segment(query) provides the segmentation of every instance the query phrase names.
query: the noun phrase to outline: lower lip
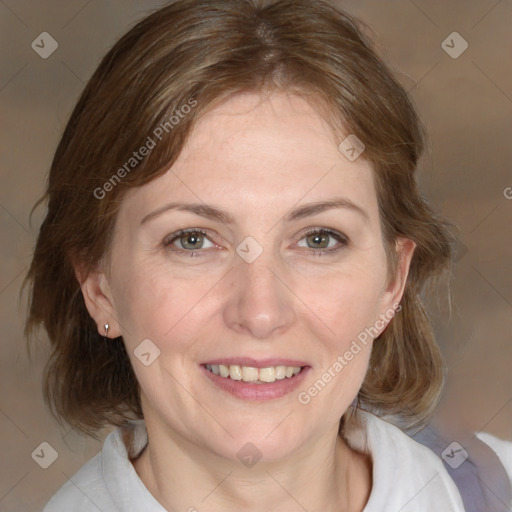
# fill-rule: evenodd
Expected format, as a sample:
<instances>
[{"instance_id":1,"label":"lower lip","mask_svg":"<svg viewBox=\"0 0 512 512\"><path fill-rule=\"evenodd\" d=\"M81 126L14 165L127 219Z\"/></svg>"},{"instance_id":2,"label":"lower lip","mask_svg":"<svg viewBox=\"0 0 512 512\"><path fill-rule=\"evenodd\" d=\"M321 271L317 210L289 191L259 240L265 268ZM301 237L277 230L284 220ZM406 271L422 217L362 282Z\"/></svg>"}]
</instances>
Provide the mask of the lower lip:
<instances>
[{"instance_id":1,"label":"lower lip","mask_svg":"<svg viewBox=\"0 0 512 512\"><path fill-rule=\"evenodd\" d=\"M220 388L225 391L240 399L252 401L267 401L277 399L287 395L297 388L304 379L310 367L305 367L296 375L290 378L286 378L269 383L257 384L234 380L228 377L221 377L208 370L203 366L199 367L213 383Z\"/></svg>"}]
</instances>

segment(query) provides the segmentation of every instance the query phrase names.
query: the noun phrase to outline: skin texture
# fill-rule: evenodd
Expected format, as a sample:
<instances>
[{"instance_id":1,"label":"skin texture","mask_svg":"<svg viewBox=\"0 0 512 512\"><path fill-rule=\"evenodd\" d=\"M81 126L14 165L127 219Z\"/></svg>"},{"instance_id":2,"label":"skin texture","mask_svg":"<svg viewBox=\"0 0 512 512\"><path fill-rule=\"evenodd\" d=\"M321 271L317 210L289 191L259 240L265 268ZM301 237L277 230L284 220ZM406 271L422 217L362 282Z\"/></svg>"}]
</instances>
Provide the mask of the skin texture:
<instances>
[{"instance_id":1,"label":"skin texture","mask_svg":"<svg viewBox=\"0 0 512 512\"><path fill-rule=\"evenodd\" d=\"M362 510L371 490L371 460L353 451L337 433L339 420L358 392L368 366L371 341L306 405L299 403L297 393L308 389L350 346L357 335L400 301L414 248L412 240L398 239L400 262L395 276L388 276L371 165L361 157L351 163L339 150L331 128L308 102L298 96L274 93L238 95L217 106L200 119L183 151L169 172L140 188L131 190L123 201L116 223L109 261L83 281L82 289L89 312L103 335L103 326L108 320L110 337L122 335L142 390L142 401L150 445L133 464L144 483L162 505L170 509L247 510ZM299 388L278 399L254 402L237 398L216 387L205 375L199 364L226 357L291 358L306 362L310 368ZM168 210L141 222L146 216L172 202L209 204L232 215L233 224L184 211ZM339 198L350 200L364 210L364 215L351 208L331 209L296 220L286 220L289 211L308 204ZM248 235L254 238L264 251L253 263L246 263L235 250ZM147 367L134 356L135 348L148 337L160 350L160 356ZM255 444L262 457L252 468L242 465L236 454L247 442ZM310 228L329 228L349 238L347 245L326 234L321 240L305 235ZM201 242L176 236L177 231L193 227L208 232ZM321 249L340 248L330 253Z\"/></svg>"}]
</instances>

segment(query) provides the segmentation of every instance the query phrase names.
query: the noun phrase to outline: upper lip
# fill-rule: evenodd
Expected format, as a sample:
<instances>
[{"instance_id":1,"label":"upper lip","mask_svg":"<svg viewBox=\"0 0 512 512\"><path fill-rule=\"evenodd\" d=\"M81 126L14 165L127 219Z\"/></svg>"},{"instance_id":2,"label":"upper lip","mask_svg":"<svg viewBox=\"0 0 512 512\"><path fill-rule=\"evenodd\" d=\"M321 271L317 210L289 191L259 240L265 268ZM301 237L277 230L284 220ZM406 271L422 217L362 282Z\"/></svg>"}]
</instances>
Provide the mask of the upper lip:
<instances>
[{"instance_id":1,"label":"upper lip","mask_svg":"<svg viewBox=\"0 0 512 512\"><path fill-rule=\"evenodd\" d=\"M235 365L258 368L262 368L280 366L300 367L309 366L306 362L293 359L275 358L259 359L259 360L248 357L229 357L227 358L219 358L210 360L201 364L204 365L227 365L225 366Z\"/></svg>"}]
</instances>

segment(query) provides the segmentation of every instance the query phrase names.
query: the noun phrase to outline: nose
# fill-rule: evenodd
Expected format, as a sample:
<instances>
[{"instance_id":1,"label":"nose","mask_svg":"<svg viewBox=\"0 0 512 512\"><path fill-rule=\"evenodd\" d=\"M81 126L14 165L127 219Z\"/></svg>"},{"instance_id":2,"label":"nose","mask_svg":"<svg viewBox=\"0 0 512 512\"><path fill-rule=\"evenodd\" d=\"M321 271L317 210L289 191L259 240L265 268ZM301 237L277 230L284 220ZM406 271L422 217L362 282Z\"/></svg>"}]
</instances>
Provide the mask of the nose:
<instances>
[{"instance_id":1,"label":"nose","mask_svg":"<svg viewBox=\"0 0 512 512\"><path fill-rule=\"evenodd\" d=\"M294 322L296 318L294 307L294 302L296 298L281 276L270 266L268 260L263 261L261 256L256 262L248 263L242 260L238 262L230 274L229 287L227 293L227 300L224 310L224 320L227 326L238 333L262 340L285 333Z\"/></svg>"}]
</instances>

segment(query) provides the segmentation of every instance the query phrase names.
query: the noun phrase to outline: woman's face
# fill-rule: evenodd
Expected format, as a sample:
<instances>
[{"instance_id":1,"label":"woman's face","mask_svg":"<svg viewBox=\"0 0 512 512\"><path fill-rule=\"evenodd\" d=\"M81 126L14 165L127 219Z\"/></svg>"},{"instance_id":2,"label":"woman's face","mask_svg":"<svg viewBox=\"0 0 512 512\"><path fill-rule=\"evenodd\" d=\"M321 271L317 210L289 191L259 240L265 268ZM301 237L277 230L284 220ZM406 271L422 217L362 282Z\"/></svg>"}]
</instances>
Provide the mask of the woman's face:
<instances>
[{"instance_id":1,"label":"woman's face","mask_svg":"<svg viewBox=\"0 0 512 512\"><path fill-rule=\"evenodd\" d=\"M400 278L389 281L371 167L362 157L351 162L338 148L328 125L304 99L276 92L267 98L254 94L235 96L200 119L180 157L168 172L143 187L131 190L123 201L116 223L109 272L99 280L109 305L95 318L100 326L109 320L112 335L122 334L141 388L145 420L194 445L231 459L253 450L268 460L281 459L335 432L341 416L356 396L367 370L372 341L368 333L382 332L400 298L414 243L404 244Z\"/></svg>"}]
</instances>

